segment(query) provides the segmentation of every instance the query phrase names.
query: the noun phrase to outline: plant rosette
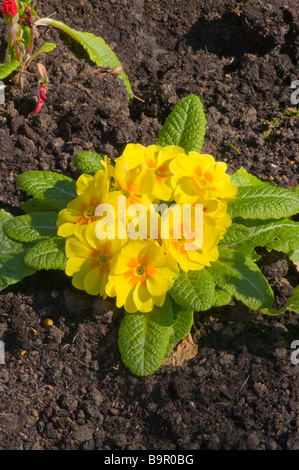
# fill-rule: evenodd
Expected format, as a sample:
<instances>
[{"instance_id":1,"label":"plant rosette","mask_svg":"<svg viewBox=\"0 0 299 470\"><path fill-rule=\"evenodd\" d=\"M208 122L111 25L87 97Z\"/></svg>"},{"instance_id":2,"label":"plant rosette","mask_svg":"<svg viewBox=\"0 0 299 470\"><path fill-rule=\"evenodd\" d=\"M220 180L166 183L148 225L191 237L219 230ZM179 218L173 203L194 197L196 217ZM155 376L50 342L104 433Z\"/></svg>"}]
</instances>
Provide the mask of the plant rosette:
<instances>
[{"instance_id":1,"label":"plant rosette","mask_svg":"<svg viewBox=\"0 0 299 470\"><path fill-rule=\"evenodd\" d=\"M2 210L0 214L1 230L0 289L4 288L39 270L60 269L66 272L75 287L91 295L115 299L116 307L125 310L120 326L118 343L123 363L136 375L145 376L153 373L161 366L176 344L189 335L193 322L193 313L228 304L233 297L251 309L272 315L281 314L288 308L299 312L298 286L283 308L273 310L273 290L255 262L260 258L254 248L263 247L269 251L274 249L288 254L292 263L297 260L299 245L299 223L291 218L299 212L299 197L298 186L291 191L263 182L242 168L229 176L226 163L216 161L213 156L201 153L205 132L206 119L200 99L192 94L182 99L170 114L160 132L156 144L146 147L131 142L114 162L93 152L83 152L75 156L74 161L81 175L77 181L63 175L47 171L31 171L21 174L16 182L31 198L22 205L25 215L15 217Z\"/></svg>"}]
</instances>

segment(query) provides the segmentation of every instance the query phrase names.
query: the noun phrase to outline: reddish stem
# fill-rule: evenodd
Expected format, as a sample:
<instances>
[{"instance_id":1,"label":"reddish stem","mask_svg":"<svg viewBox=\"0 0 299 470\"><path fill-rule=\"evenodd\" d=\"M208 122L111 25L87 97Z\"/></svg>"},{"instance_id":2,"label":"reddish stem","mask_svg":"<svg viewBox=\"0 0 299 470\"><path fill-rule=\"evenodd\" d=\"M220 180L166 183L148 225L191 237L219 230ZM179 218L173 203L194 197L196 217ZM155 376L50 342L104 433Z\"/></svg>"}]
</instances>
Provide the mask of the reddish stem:
<instances>
[{"instance_id":1,"label":"reddish stem","mask_svg":"<svg viewBox=\"0 0 299 470\"><path fill-rule=\"evenodd\" d=\"M33 51L34 41L34 34L33 27L31 27L30 30L30 41L28 50L28 54L31 56Z\"/></svg>"}]
</instances>

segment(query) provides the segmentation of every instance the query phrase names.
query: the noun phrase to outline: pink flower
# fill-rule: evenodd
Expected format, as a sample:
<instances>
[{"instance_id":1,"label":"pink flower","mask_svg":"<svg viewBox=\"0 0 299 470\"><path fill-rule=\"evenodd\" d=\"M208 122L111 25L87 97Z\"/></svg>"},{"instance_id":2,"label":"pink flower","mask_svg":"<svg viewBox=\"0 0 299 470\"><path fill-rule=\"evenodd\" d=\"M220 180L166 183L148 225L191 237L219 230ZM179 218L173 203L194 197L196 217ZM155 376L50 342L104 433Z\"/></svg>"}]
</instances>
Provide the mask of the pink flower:
<instances>
[{"instance_id":1,"label":"pink flower","mask_svg":"<svg viewBox=\"0 0 299 470\"><path fill-rule=\"evenodd\" d=\"M16 3L15 0L4 0L2 6L2 14L6 16L14 17L18 12L18 8Z\"/></svg>"},{"instance_id":2,"label":"pink flower","mask_svg":"<svg viewBox=\"0 0 299 470\"><path fill-rule=\"evenodd\" d=\"M41 84L38 93L38 102L36 107L34 111L35 114L39 113L39 112L41 109L44 102L45 101L47 100L46 94L48 89L48 86L45 86Z\"/></svg>"}]
</instances>

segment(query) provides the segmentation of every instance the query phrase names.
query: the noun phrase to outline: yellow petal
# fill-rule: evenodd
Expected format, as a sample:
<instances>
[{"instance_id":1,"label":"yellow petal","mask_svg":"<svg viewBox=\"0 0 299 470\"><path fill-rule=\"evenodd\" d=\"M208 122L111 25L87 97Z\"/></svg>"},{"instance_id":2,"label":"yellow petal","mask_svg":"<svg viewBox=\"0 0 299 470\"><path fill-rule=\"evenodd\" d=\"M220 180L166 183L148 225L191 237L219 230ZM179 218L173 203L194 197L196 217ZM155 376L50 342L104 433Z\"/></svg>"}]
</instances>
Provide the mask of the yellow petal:
<instances>
[{"instance_id":1,"label":"yellow petal","mask_svg":"<svg viewBox=\"0 0 299 470\"><path fill-rule=\"evenodd\" d=\"M137 308L137 310L143 313L152 311L154 305L152 296L149 292L146 286L146 282L139 282L135 288L133 292L133 300Z\"/></svg>"},{"instance_id":2,"label":"yellow petal","mask_svg":"<svg viewBox=\"0 0 299 470\"><path fill-rule=\"evenodd\" d=\"M57 234L62 237L67 237L71 236L74 232L75 228L75 224L69 223L65 223L61 225L60 226L58 229Z\"/></svg>"},{"instance_id":3,"label":"yellow petal","mask_svg":"<svg viewBox=\"0 0 299 470\"><path fill-rule=\"evenodd\" d=\"M76 191L78 195L80 195L84 193L89 185L93 180L93 176L85 174L82 174L78 179L76 183Z\"/></svg>"},{"instance_id":4,"label":"yellow petal","mask_svg":"<svg viewBox=\"0 0 299 470\"><path fill-rule=\"evenodd\" d=\"M84 285L84 289L88 294L93 295L100 295L102 296L104 294L107 281L107 275L101 273L100 268L98 267L94 269L89 271L84 278L83 285Z\"/></svg>"}]
</instances>

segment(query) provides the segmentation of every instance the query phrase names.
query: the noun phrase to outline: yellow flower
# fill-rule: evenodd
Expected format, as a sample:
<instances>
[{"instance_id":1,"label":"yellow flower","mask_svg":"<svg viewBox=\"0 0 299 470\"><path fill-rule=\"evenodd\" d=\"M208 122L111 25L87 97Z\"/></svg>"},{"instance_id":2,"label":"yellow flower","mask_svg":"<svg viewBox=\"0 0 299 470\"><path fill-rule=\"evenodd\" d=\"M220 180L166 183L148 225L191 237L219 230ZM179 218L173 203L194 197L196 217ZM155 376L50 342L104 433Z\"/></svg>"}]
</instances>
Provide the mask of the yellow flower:
<instances>
[{"instance_id":1,"label":"yellow flower","mask_svg":"<svg viewBox=\"0 0 299 470\"><path fill-rule=\"evenodd\" d=\"M99 218L95 216L95 211L98 205L104 202L107 196L109 188L109 182L107 170L101 170L96 173L94 177L86 174L81 175L77 181L76 186L77 198L68 203L67 208L64 209L59 213L57 222L58 230L58 236L67 237L73 234L76 226L89 225Z\"/></svg>"},{"instance_id":2,"label":"yellow flower","mask_svg":"<svg viewBox=\"0 0 299 470\"><path fill-rule=\"evenodd\" d=\"M128 144L123 152L123 156L128 164L129 168L133 168L141 164L142 164L153 171L155 179L155 185L152 191L152 196L165 201L169 201L173 200L173 189L171 185L171 178L173 174L170 169L170 162L180 154L184 154L184 150L180 147L176 146L169 146L163 147L155 145L151 145L146 148L139 144Z\"/></svg>"},{"instance_id":3,"label":"yellow flower","mask_svg":"<svg viewBox=\"0 0 299 470\"><path fill-rule=\"evenodd\" d=\"M194 206L180 205L176 205L171 208L167 209L163 215L161 232L163 240L162 244L164 251L177 260L181 269L186 272L190 270L199 270L206 266L210 266L210 261L216 261L218 257L218 253L217 244L222 237L231 221L229 217L224 216L215 219L204 212L201 212L202 217L197 218L196 211Z\"/></svg>"},{"instance_id":4,"label":"yellow flower","mask_svg":"<svg viewBox=\"0 0 299 470\"><path fill-rule=\"evenodd\" d=\"M66 244L66 255L68 259L66 267L66 274L73 277L72 284L77 288L85 291L91 295L100 295L106 297L105 288L108 281L108 277L112 267L116 261L120 249L122 245L122 241L115 239L111 239L99 240L96 236L95 231L96 221L90 225L77 226L72 236L67 239Z\"/></svg>"},{"instance_id":5,"label":"yellow flower","mask_svg":"<svg viewBox=\"0 0 299 470\"><path fill-rule=\"evenodd\" d=\"M106 293L112 297L116 297L116 303L117 307L123 306L128 313L143 312L151 312L155 305L160 306L164 304L166 293L172 286L175 278L179 272L177 264L171 256L165 255L162 249L155 240L130 240L122 249L118 258L117 262L111 272L108 283L106 287Z\"/></svg>"},{"instance_id":6,"label":"yellow flower","mask_svg":"<svg viewBox=\"0 0 299 470\"><path fill-rule=\"evenodd\" d=\"M131 168L124 157L118 157L115 161L113 192L116 192L116 196L112 196L115 197L120 195L126 197L127 201L127 205L140 203L141 204L147 205L151 204L151 200L149 196L152 192L155 183L153 174L145 165L137 164L135 167Z\"/></svg>"},{"instance_id":7,"label":"yellow flower","mask_svg":"<svg viewBox=\"0 0 299 470\"><path fill-rule=\"evenodd\" d=\"M232 220L230 216L226 213L227 207L227 202L223 200L214 199L211 199L203 201L203 214L204 220L208 220L208 218L212 218L214 220L216 233L217 231L219 235L219 242L225 233L228 227L232 224Z\"/></svg>"},{"instance_id":8,"label":"yellow flower","mask_svg":"<svg viewBox=\"0 0 299 470\"><path fill-rule=\"evenodd\" d=\"M115 211L116 224L118 227L118 222L120 219L125 229L131 218L128 214L128 210L131 205L141 204L143 208L148 209L152 206L152 202L149 196L151 193L155 183L153 173L142 164L130 169L128 164L123 157L120 157L115 160L116 163L114 171L114 181L112 191L110 192L105 200L105 204L109 204Z\"/></svg>"},{"instance_id":9,"label":"yellow flower","mask_svg":"<svg viewBox=\"0 0 299 470\"><path fill-rule=\"evenodd\" d=\"M107 176L110 184L112 178L114 178L114 167L111 162L111 160L109 157L105 156L101 163L103 167L103 170L98 170L101 172L106 173Z\"/></svg>"},{"instance_id":10,"label":"yellow flower","mask_svg":"<svg viewBox=\"0 0 299 470\"><path fill-rule=\"evenodd\" d=\"M191 150L188 155L178 155L177 158L170 163L170 169L174 174L171 182L175 191L174 195L176 203L193 203L197 199L203 202L204 200L217 198L222 199L231 199L237 194L237 186L231 182L228 174L226 174L227 165L223 162L215 162L214 158L210 155L200 154Z\"/></svg>"}]
</instances>

